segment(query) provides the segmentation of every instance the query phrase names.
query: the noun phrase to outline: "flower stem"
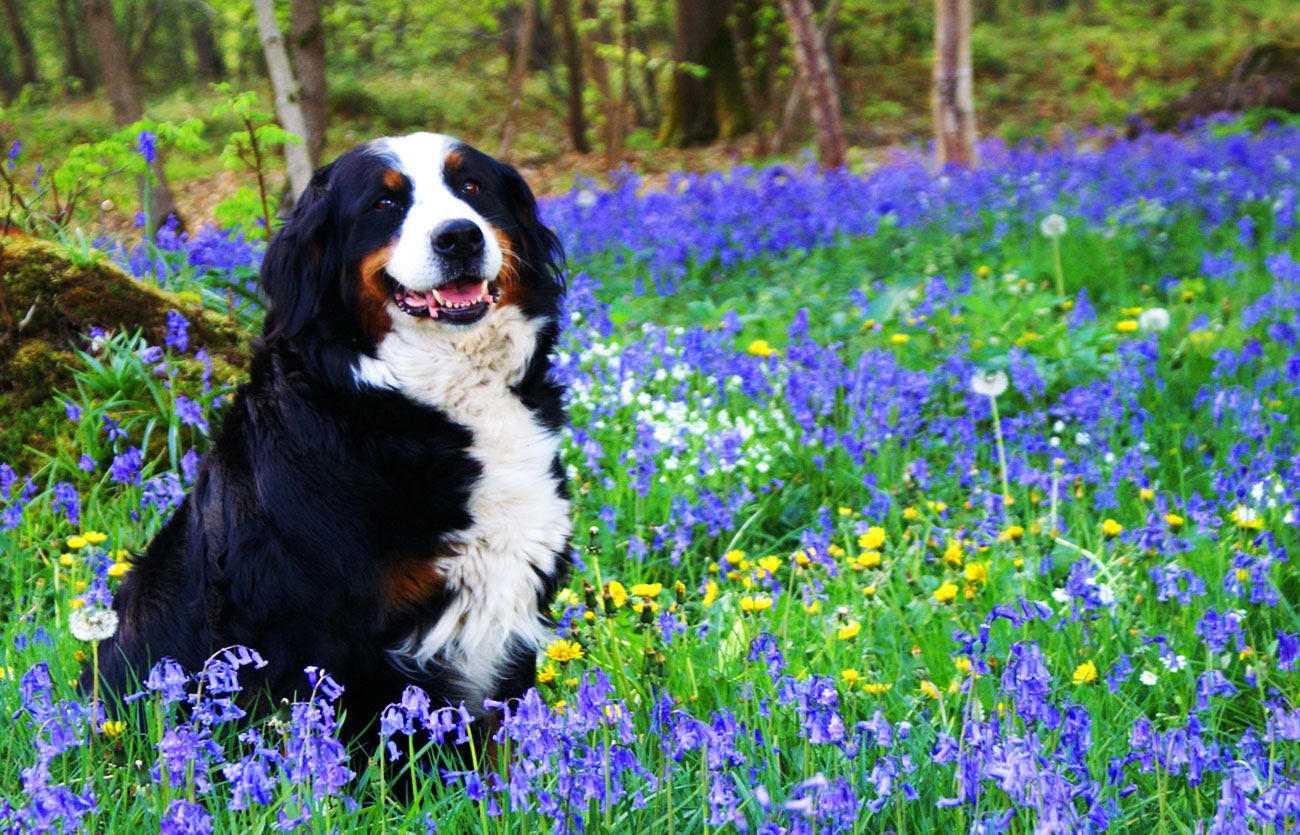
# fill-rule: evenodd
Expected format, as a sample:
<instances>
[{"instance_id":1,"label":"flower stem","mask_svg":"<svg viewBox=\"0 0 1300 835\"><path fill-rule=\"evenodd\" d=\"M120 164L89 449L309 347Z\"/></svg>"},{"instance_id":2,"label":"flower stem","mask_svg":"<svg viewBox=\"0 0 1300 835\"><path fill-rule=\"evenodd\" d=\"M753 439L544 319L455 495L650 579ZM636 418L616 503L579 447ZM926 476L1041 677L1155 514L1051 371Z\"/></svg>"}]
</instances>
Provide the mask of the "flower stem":
<instances>
[{"instance_id":1,"label":"flower stem","mask_svg":"<svg viewBox=\"0 0 1300 835\"><path fill-rule=\"evenodd\" d=\"M1000 420L996 396L989 396L991 406L996 446L1001 474L1004 504L1011 496L1008 480L1003 438L1000 427Z\"/></svg>"},{"instance_id":2,"label":"flower stem","mask_svg":"<svg viewBox=\"0 0 1300 835\"><path fill-rule=\"evenodd\" d=\"M1066 294L1060 250L1059 237L1053 237L1052 240L1057 295L1064 298Z\"/></svg>"}]
</instances>

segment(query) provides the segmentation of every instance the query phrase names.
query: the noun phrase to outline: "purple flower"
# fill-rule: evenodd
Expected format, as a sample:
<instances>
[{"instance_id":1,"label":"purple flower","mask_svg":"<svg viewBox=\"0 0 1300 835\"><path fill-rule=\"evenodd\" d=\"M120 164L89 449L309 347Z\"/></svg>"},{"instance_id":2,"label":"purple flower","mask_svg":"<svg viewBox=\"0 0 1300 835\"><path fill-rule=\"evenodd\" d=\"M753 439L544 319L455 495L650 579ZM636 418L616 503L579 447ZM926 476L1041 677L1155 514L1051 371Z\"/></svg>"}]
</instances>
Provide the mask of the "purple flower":
<instances>
[{"instance_id":1,"label":"purple flower","mask_svg":"<svg viewBox=\"0 0 1300 835\"><path fill-rule=\"evenodd\" d=\"M209 425L203 414L203 406L198 402L190 399L184 395L177 395L175 399L175 411L183 425L197 426L205 435L209 430Z\"/></svg>"},{"instance_id":2,"label":"purple flower","mask_svg":"<svg viewBox=\"0 0 1300 835\"><path fill-rule=\"evenodd\" d=\"M169 804L160 821L160 835L210 835L213 831L213 824L210 814L201 806L182 799L176 799ZM235 806L233 800L230 809L245 808Z\"/></svg>"},{"instance_id":3,"label":"purple flower","mask_svg":"<svg viewBox=\"0 0 1300 835\"><path fill-rule=\"evenodd\" d=\"M189 324L185 317L177 311L170 309L167 313L167 320L165 340L165 344L181 352L187 351L188 343L188 330Z\"/></svg>"},{"instance_id":4,"label":"purple flower","mask_svg":"<svg viewBox=\"0 0 1300 835\"><path fill-rule=\"evenodd\" d=\"M66 517L70 523L75 525L80 523L80 501L78 492L74 485L66 482L61 482L56 485L54 492L54 507Z\"/></svg>"},{"instance_id":5,"label":"purple flower","mask_svg":"<svg viewBox=\"0 0 1300 835\"><path fill-rule=\"evenodd\" d=\"M116 483L130 485L137 485L141 483L141 469L143 462L142 451L132 445L124 452L115 455L110 468L110 479Z\"/></svg>"},{"instance_id":6,"label":"purple flower","mask_svg":"<svg viewBox=\"0 0 1300 835\"><path fill-rule=\"evenodd\" d=\"M136 142L136 149L146 163L151 165L157 160L156 145L156 136L152 131L144 130L138 134Z\"/></svg>"}]
</instances>

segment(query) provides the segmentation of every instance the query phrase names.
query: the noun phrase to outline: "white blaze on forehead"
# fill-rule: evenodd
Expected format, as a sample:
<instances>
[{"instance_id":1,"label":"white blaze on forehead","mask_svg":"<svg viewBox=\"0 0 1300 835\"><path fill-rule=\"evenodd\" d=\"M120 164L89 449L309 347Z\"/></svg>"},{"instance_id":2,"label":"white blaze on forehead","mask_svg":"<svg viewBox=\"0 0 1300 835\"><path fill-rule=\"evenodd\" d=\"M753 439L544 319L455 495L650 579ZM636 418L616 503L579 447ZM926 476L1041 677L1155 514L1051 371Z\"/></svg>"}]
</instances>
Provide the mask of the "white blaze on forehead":
<instances>
[{"instance_id":1,"label":"white blaze on forehead","mask_svg":"<svg viewBox=\"0 0 1300 835\"><path fill-rule=\"evenodd\" d=\"M466 218L480 227L485 242L481 272L481 278L495 279L502 267L503 255L492 226L467 203L451 191L445 179L445 162L449 153L461 145L458 140L442 134L415 133L406 136L386 138L378 141L378 149L392 157L397 169L408 178L412 186L411 203L398 234L397 242L387 263L387 272L405 287L417 291L427 291L458 276L447 272L441 259L432 249L434 230L449 221Z\"/></svg>"}]
</instances>

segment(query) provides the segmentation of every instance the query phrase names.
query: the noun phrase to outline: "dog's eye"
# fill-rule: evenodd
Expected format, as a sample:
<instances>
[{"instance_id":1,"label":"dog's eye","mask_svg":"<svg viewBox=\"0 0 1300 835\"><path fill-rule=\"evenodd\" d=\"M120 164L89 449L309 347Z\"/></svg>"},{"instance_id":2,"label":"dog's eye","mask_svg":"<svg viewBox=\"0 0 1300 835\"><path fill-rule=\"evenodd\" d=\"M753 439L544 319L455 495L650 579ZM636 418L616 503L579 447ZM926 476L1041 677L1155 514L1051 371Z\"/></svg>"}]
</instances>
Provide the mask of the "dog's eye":
<instances>
[{"instance_id":1,"label":"dog's eye","mask_svg":"<svg viewBox=\"0 0 1300 835\"><path fill-rule=\"evenodd\" d=\"M396 201L388 197L381 197L374 203L374 208L381 211L386 211L394 209L397 205Z\"/></svg>"},{"instance_id":2,"label":"dog's eye","mask_svg":"<svg viewBox=\"0 0 1300 835\"><path fill-rule=\"evenodd\" d=\"M460 190L463 195L475 195L480 189L479 183L471 178L463 182L460 187Z\"/></svg>"}]
</instances>

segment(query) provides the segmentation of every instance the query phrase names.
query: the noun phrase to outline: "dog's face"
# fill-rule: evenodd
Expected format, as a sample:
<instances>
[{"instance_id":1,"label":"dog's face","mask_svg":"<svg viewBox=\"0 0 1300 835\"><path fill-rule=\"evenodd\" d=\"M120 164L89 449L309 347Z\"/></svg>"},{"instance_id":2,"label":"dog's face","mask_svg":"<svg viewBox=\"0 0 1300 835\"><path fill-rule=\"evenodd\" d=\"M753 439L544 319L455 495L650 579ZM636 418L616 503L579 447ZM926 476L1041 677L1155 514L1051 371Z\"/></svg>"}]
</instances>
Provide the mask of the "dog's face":
<instances>
[{"instance_id":1,"label":"dog's face","mask_svg":"<svg viewBox=\"0 0 1300 835\"><path fill-rule=\"evenodd\" d=\"M515 170L454 139L438 134L418 133L373 141L350 151L316 173L312 184L268 250L261 277L271 303L267 321L267 336L294 335L319 324L335 338L353 330L373 347L394 327L457 328L475 327L504 305L517 305L529 316L553 315L561 288L558 263L562 255L556 236L538 222L535 197Z\"/></svg>"}]
</instances>

